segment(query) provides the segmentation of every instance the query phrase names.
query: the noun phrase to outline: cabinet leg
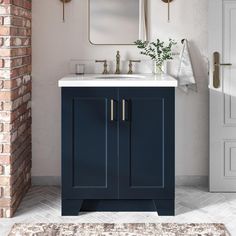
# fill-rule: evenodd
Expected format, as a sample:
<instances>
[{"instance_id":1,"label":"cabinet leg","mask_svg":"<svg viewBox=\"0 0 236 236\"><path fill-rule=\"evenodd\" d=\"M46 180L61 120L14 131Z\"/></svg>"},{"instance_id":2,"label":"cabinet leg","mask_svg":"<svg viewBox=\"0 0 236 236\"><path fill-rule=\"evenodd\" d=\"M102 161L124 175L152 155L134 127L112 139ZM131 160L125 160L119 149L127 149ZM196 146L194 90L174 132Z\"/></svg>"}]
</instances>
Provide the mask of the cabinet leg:
<instances>
[{"instance_id":1,"label":"cabinet leg","mask_svg":"<svg viewBox=\"0 0 236 236\"><path fill-rule=\"evenodd\" d=\"M83 200L64 200L66 199L62 200L62 216L78 216L82 206L83 202Z\"/></svg>"},{"instance_id":2,"label":"cabinet leg","mask_svg":"<svg viewBox=\"0 0 236 236\"><path fill-rule=\"evenodd\" d=\"M173 199L166 199L168 200L162 199L156 199L154 200L153 200L156 210L159 216L174 216L175 214L175 200Z\"/></svg>"}]
</instances>

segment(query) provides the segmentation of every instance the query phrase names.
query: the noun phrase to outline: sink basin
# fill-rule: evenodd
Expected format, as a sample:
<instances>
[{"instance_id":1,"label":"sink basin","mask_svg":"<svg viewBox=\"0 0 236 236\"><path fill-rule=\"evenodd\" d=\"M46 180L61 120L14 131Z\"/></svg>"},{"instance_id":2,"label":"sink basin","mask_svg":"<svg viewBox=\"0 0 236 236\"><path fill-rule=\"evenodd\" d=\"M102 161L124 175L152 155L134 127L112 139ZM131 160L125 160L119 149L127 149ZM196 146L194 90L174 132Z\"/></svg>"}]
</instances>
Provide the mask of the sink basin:
<instances>
[{"instance_id":1,"label":"sink basin","mask_svg":"<svg viewBox=\"0 0 236 236\"><path fill-rule=\"evenodd\" d=\"M144 79L145 77L146 76L135 74L104 74L102 75L85 75L84 78L89 77L89 78L100 79L118 79L116 80L123 79Z\"/></svg>"}]
</instances>

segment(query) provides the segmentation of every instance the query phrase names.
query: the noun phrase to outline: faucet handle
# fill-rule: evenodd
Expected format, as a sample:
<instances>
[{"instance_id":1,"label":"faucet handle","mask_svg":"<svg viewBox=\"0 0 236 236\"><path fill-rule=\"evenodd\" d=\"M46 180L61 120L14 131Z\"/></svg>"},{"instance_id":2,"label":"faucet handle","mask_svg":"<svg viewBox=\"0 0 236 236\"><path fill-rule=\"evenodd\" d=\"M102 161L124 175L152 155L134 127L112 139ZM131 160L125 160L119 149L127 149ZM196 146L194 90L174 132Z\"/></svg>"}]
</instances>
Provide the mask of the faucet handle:
<instances>
[{"instance_id":1,"label":"faucet handle","mask_svg":"<svg viewBox=\"0 0 236 236\"><path fill-rule=\"evenodd\" d=\"M128 74L133 74L133 64L131 63L139 63L142 61L140 60L129 60L129 69Z\"/></svg>"},{"instance_id":2,"label":"faucet handle","mask_svg":"<svg viewBox=\"0 0 236 236\"><path fill-rule=\"evenodd\" d=\"M108 70L107 67L108 69L107 60L95 60L95 63L104 63L103 75L104 74L108 74Z\"/></svg>"}]
</instances>

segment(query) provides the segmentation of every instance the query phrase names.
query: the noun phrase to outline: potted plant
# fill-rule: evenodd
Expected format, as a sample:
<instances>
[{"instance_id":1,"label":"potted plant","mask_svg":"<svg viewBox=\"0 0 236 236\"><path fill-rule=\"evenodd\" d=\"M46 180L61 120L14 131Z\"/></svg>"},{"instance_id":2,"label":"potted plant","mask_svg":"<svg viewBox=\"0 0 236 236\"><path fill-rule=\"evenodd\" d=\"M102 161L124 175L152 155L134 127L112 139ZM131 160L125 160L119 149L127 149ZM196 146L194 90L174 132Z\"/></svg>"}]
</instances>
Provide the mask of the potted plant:
<instances>
[{"instance_id":1,"label":"potted plant","mask_svg":"<svg viewBox=\"0 0 236 236\"><path fill-rule=\"evenodd\" d=\"M152 42L146 41L138 40L134 42L141 51L141 54L144 55L149 56L154 62L154 74L162 74L163 72L163 66L166 61L171 60L173 59L172 54L172 47L177 44L173 39L169 39L168 43L164 43L166 42L159 40L161 39L155 39L157 40Z\"/></svg>"}]
</instances>

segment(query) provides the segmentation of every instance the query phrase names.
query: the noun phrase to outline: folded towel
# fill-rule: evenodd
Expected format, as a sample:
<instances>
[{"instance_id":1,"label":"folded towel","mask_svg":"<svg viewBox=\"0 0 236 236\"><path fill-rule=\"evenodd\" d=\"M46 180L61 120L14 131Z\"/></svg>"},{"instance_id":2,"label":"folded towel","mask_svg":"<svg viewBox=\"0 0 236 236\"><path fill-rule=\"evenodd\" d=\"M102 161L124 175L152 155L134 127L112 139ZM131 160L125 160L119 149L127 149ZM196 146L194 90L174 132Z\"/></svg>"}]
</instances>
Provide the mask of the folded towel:
<instances>
[{"instance_id":1,"label":"folded towel","mask_svg":"<svg viewBox=\"0 0 236 236\"><path fill-rule=\"evenodd\" d=\"M197 87L194 75L193 67L192 65L191 58L189 50L188 41L186 40L183 41L183 46L182 50L180 54L180 62L178 70L177 77L179 83L179 87L185 92L187 93L189 89L193 89L191 90L197 91Z\"/></svg>"}]
</instances>

